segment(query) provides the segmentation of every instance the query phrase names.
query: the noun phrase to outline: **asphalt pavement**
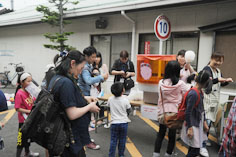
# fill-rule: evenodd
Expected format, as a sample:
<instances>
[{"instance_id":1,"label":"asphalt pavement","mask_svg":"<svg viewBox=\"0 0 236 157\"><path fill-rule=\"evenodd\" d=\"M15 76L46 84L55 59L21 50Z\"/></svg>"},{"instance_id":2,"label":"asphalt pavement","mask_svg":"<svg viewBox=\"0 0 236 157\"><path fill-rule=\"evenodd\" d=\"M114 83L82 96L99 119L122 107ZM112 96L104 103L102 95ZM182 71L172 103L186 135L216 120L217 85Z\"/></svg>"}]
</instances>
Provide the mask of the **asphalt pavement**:
<instances>
[{"instance_id":1,"label":"asphalt pavement","mask_svg":"<svg viewBox=\"0 0 236 157\"><path fill-rule=\"evenodd\" d=\"M126 146L125 155L127 157L151 157L154 149L154 145L157 134L159 128L157 122L144 118L137 112L136 116L131 115L130 118L132 122L129 123L128 130L127 142ZM18 124L17 112L14 111L14 107L12 104L7 112L0 113L0 120L7 120L5 127L0 131L0 135L4 138L5 145L5 149L0 151L0 157L14 157L16 153L16 144ZM86 149L87 157L106 157L108 156L110 141L110 129L107 129L100 125L96 134L95 131L90 131L91 136L95 141L95 143L99 144L101 148L100 150L96 150ZM175 152L177 157L184 157L187 152L187 146L180 141L177 141ZM212 145L211 147L208 147L210 157L217 157L217 153L219 149L219 147L215 142L211 141ZM30 149L35 152L39 152L41 157L45 156L45 149L36 144L32 142ZM163 157L167 147L167 139L164 139L162 146L161 153ZM3 91L9 93L13 93L15 89L3 89Z\"/></svg>"}]
</instances>

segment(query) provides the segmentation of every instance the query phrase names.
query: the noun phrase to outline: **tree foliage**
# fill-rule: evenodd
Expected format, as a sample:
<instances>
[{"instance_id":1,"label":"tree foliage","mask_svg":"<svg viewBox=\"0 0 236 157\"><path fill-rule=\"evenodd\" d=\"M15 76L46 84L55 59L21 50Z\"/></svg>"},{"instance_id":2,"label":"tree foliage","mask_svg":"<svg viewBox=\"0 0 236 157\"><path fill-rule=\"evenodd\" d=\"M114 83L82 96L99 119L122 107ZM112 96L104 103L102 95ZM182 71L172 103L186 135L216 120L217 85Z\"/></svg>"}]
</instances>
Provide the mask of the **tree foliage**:
<instances>
[{"instance_id":1,"label":"tree foliage","mask_svg":"<svg viewBox=\"0 0 236 157\"><path fill-rule=\"evenodd\" d=\"M64 19L65 15L65 11L67 11L66 5L69 4L74 4L74 5L78 4L78 1L62 0L49 0L49 3L53 4L56 7L48 7L43 5L39 5L36 9L38 12L43 13L43 17L41 20L42 22L50 24L53 27L58 27L59 32L57 33L51 34L53 33L46 33L43 35L53 43L54 44L44 44L44 47L47 48L54 50L57 50L61 52L66 51L64 50L69 51L76 48L66 44L66 40L67 41L69 36L73 34L73 32L65 32L65 25L70 24L72 23L68 20L66 20Z\"/></svg>"}]
</instances>

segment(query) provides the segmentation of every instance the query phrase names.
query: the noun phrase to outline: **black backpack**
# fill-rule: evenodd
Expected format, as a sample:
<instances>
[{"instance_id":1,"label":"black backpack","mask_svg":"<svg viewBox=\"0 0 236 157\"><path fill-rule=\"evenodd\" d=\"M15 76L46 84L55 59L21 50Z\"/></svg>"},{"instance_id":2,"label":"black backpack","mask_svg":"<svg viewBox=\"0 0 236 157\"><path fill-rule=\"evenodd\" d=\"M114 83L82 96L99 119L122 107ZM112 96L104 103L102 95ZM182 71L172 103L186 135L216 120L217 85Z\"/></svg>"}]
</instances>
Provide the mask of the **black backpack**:
<instances>
[{"instance_id":1,"label":"black backpack","mask_svg":"<svg viewBox=\"0 0 236 157\"><path fill-rule=\"evenodd\" d=\"M69 147L69 145L75 143L72 132L71 125L67 116L60 103L54 101L54 97L52 91L55 86L56 82L62 78L58 77L54 82L51 90L49 91L43 88L39 94L37 98L34 106L31 112L21 128L21 130L31 142L35 142L45 148L48 149L50 156L57 156L63 153L65 147Z\"/></svg>"}]
</instances>

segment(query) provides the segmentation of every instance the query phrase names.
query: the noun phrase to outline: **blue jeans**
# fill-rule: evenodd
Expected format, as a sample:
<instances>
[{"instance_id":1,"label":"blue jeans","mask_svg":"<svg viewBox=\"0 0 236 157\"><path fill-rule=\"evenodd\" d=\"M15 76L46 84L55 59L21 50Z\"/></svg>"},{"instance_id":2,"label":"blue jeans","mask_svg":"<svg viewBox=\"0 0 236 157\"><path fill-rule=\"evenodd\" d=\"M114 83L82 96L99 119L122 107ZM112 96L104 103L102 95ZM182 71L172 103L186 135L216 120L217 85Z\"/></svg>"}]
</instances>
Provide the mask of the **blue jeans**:
<instances>
[{"instance_id":1,"label":"blue jeans","mask_svg":"<svg viewBox=\"0 0 236 157\"><path fill-rule=\"evenodd\" d=\"M125 147L127 134L128 127L128 123L120 123L118 124L112 124L111 127L111 137L109 153L109 157L115 157L115 153L117 144L118 141L118 150L119 156L124 156Z\"/></svg>"}]
</instances>

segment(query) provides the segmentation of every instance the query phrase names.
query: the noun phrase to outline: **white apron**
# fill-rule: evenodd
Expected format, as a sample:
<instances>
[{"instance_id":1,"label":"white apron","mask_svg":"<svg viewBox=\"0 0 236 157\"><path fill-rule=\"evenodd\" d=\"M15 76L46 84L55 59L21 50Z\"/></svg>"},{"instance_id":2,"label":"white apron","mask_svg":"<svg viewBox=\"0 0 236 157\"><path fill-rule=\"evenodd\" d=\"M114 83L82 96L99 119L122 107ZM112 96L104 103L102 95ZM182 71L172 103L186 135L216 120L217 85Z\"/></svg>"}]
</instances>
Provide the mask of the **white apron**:
<instances>
[{"instance_id":1,"label":"white apron","mask_svg":"<svg viewBox=\"0 0 236 157\"><path fill-rule=\"evenodd\" d=\"M187 135L187 130L186 121L184 121L181 132L181 138L183 142L189 146L193 147L194 148L201 148L203 143L203 141L207 140L208 139L207 136L206 131L205 133L203 129L204 115L204 111L202 114L202 119L200 121L199 127L197 127L193 126L193 136L191 140Z\"/></svg>"},{"instance_id":2,"label":"white apron","mask_svg":"<svg viewBox=\"0 0 236 157\"><path fill-rule=\"evenodd\" d=\"M215 122L218 109L219 105L220 93L220 82L217 82L219 83L213 85L212 88L212 90L210 94L205 94L204 92L204 98L203 102L206 116L206 119L208 119L212 121L213 122ZM219 69L217 69L218 73L213 71L213 69L209 66L211 69L213 75L213 79L218 78L222 77L221 76L221 73Z\"/></svg>"}]
</instances>

